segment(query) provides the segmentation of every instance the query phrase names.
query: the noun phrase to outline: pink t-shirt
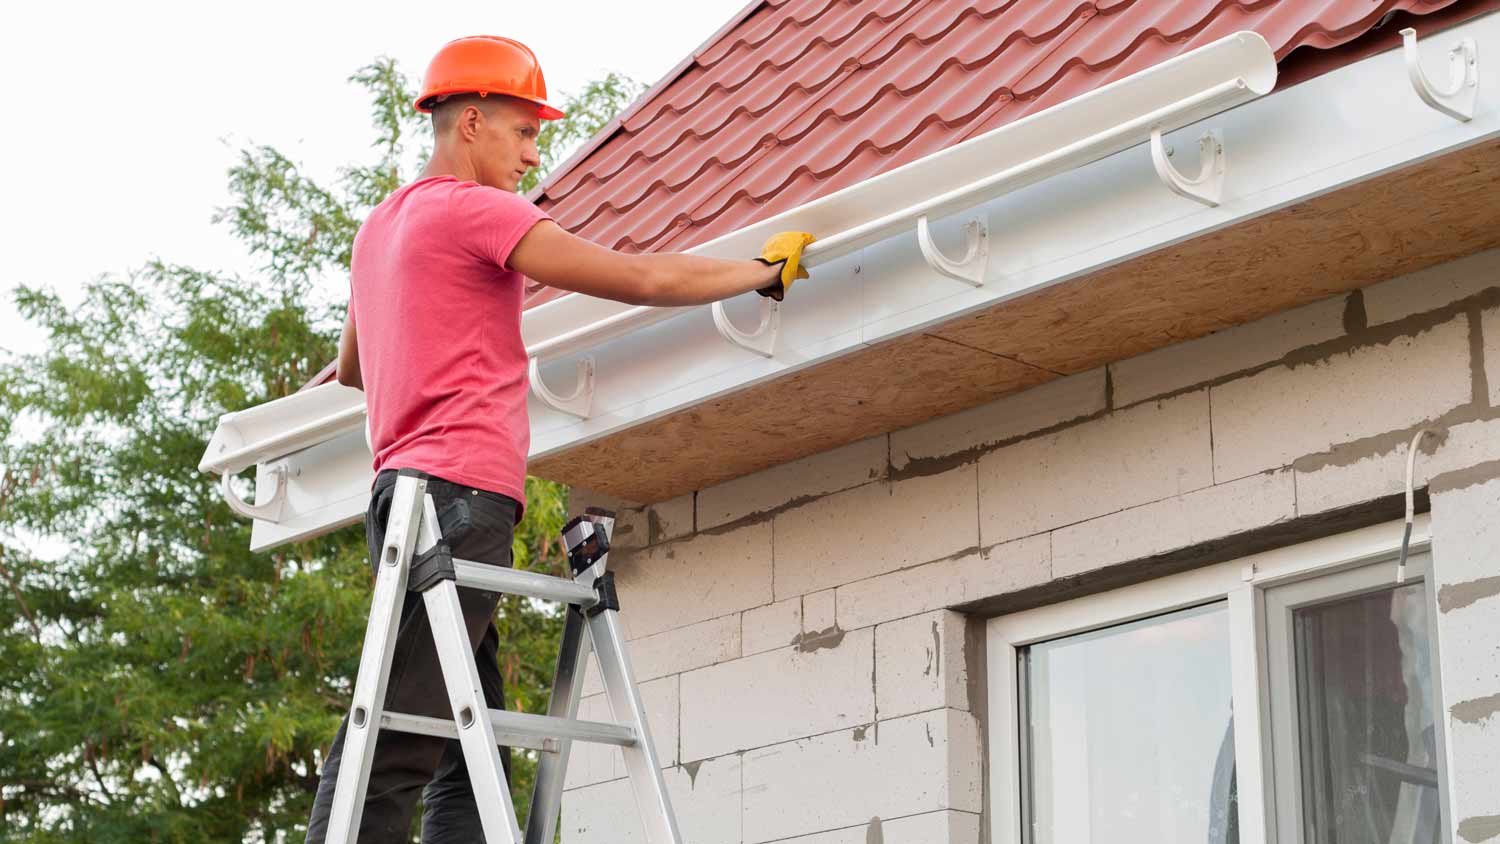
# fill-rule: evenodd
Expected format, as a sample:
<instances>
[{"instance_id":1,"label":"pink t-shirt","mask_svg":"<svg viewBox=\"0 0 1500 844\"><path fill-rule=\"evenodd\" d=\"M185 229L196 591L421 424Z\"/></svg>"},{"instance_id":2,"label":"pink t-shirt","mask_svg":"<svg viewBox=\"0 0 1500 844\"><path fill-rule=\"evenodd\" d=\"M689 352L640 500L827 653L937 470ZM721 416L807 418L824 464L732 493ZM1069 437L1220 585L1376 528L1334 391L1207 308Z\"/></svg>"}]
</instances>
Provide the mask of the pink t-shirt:
<instances>
[{"instance_id":1,"label":"pink t-shirt","mask_svg":"<svg viewBox=\"0 0 1500 844\"><path fill-rule=\"evenodd\" d=\"M358 231L352 253L351 300L374 455L373 470L412 468L461 484L504 494L525 505L524 484L529 443L527 358L520 330L525 278L505 265L513 247L546 213L514 193L444 176L418 180L395 191L374 209Z\"/></svg>"}]
</instances>

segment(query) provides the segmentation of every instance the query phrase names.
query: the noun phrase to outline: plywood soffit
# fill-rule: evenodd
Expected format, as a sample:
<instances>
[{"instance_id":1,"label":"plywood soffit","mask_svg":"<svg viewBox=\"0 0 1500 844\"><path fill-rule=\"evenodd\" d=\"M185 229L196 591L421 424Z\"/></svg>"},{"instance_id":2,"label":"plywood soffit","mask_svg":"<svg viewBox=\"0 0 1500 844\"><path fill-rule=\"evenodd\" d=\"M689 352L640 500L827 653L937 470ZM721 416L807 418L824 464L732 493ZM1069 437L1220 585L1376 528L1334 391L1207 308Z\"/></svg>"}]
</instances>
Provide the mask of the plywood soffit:
<instances>
[{"instance_id":1,"label":"plywood soffit","mask_svg":"<svg viewBox=\"0 0 1500 844\"><path fill-rule=\"evenodd\" d=\"M642 503L659 501L835 447L951 413L1036 386L1062 374L1080 372L1488 248L1500 246L1500 202L1493 201L1500 178L1500 142L1490 141L1336 191L1051 287L927 331L883 343L532 462L531 473Z\"/></svg>"}]
</instances>

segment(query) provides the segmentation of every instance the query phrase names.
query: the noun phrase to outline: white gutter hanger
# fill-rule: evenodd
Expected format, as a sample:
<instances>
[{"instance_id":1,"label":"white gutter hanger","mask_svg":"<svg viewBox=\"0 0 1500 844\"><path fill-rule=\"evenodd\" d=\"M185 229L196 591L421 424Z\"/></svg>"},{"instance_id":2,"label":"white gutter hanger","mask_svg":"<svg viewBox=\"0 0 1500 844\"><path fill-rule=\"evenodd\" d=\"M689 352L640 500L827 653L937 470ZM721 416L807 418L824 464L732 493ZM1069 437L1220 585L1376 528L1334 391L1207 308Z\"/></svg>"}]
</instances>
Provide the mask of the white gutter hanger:
<instances>
[{"instance_id":1,"label":"white gutter hanger","mask_svg":"<svg viewBox=\"0 0 1500 844\"><path fill-rule=\"evenodd\" d=\"M1212 206L1219 201L1224 173L1223 142L1214 134L1203 141L1203 162L1198 177L1186 178L1167 161L1161 135L1270 92L1276 79L1275 55L1260 34L1246 31L1232 35L999 128L692 249L693 254L737 259L756 254L767 237L782 230L810 231L821 237L803 252L803 264L811 268L906 231L916 231L923 252L934 271L976 286L983 285L991 238L981 220L969 228L965 255L955 261L932 244L928 223L1147 141L1152 144L1157 171L1168 187L1186 197ZM572 293L523 314L523 335L530 358L540 361L575 354L676 315L683 309L629 306ZM725 317L723 302L712 306L716 326L728 341L767 357L774 356L779 313L763 303L759 328L754 334L740 331ZM573 396L572 415L588 417L576 409L587 400L586 390ZM540 393L543 403L558 407Z\"/></svg>"},{"instance_id":2,"label":"white gutter hanger","mask_svg":"<svg viewBox=\"0 0 1500 844\"><path fill-rule=\"evenodd\" d=\"M594 392L594 357L588 357L578 362L575 388L568 396L559 396L548 389L542 379L539 369L540 360L532 356L529 360L528 374L530 386L534 394L547 405L559 411L582 418L588 418L591 409Z\"/></svg>"},{"instance_id":3,"label":"white gutter hanger","mask_svg":"<svg viewBox=\"0 0 1500 844\"><path fill-rule=\"evenodd\" d=\"M966 239L965 254L963 258L956 260L950 258L941 251L932 240L928 217L924 215L917 219L917 236L919 247L929 266L941 274L977 287L983 285L989 257L989 238L988 227L983 219L975 218L965 223L963 227Z\"/></svg>"},{"instance_id":4,"label":"white gutter hanger","mask_svg":"<svg viewBox=\"0 0 1500 844\"><path fill-rule=\"evenodd\" d=\"M1168 159L1174 152L1164 144L1160 130L1154 130L1151 134L1151 148L1153 164L1160 179L1175 193L1210 207L1218 206L1222 195L1225 172L1224 146L1221 133L1217 130L1208 131L1200 139L1200 170L1198 175L1191 178L1184 176Z\"/></svg>"},{"instance_id":5,"label":"white gutter hanger","mask_svg":"<svg viewBox=\"0 0 1500 844\"><path fill-rule=\"evenodd\" d=\"M250 548L258 550L313 535L359 520L367 504L373 462L367 441L365 401L362 391L330 382L247 410L223 415L197 468L221 475L221 493L234 511L255 521ZM257 467L256 503L246 503L232 488L233 477L251 466Z\"/></svg>"},{"instance_id":6,"label":"white gutter hanger","mask_svg":"<svg viewBox=\"0 0 1500 844\"><path fill-rule=\"evenodd\" d=\"M1472 119L1478 91L1477 45L1474 38L1462 38L1449 51L1449 83L1446 89L1438 89L1430 83L1422 66L1416 31L1409 27L1399 31L1403 39L1403 53L1411 83L1421 100L1431 107L1460 121L1467 122Z\"/></svg>"},{"instance_id":7,"label":"white gutter hanger","mask_svg":"<svg viewBox=\"0 0 1500 844\"><path fill-rule=\"evenodd\" d=\"M712 314L717 329L721 335L735 345L766 357L773 357L776 341L779 334L781 318L780 303L767 297L762 297L758 326L754 332L743 332L733 325L726 312L722 302L712 303Z\"/></svg>"}]
</instances>

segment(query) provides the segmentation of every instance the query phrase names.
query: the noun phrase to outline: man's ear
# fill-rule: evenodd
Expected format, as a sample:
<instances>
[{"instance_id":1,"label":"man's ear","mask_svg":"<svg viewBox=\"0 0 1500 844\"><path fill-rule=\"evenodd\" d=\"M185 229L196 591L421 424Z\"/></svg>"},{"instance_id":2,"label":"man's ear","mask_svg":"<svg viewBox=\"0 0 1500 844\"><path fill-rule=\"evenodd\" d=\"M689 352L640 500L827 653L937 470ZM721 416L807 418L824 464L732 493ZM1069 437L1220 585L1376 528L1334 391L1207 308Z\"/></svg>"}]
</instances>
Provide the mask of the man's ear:
<instances>
[{"instance_id":1,"label":"man's ear","mask_svg":"<svg viewBox=\"0 0 1500 844\"><path fill-rule=\"evenodd\" d=\"M458 121L457 128L462 138L466 141L473 141L479 134L482 128L485 117L482 110L475 104L465 104Z\"/></svg>"}]
</instances>

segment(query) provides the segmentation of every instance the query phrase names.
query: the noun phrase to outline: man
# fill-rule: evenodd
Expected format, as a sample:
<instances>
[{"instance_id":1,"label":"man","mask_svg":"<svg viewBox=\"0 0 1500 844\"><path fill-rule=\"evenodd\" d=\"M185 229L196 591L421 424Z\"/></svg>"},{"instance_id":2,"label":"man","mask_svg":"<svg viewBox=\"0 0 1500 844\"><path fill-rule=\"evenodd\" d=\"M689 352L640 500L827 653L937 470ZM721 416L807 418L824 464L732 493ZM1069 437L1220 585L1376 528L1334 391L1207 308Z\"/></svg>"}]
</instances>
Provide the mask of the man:
<instances>
[{"instance_id":1,"label":"man","mask_svg":"<svg viewBox=\"0 0 1500 844\"><path fill-rule=\"evenodd\" d=\"M512 531L522 513L529 438L527 355L519 332L525 276L549 286L633 304L675 306L708 303L753 290L780 299L792 281L808 276L798 265L810 235L790 232L773 238L758 260L730 261L679 254L620 254L569 234L514 191L528 170L541 164L536 145L541 120L564 116L548 102L540 68L530 49L510 39L480 35L445 45L429 66L416 109L431 113L435 138L433 156L417 180L396 190L371 213L354 240L351 301L340 344L337 381L365 390L376 476L366 523L372 565L379 558L398 470L425 476L439 514L456 507L469 511L471 529L448 537L455 557L509 566ZM392 732L380 733L358 836L361 842L405 842L418 796L424 798L423 842L484 840L459 741ZM422 601L404 602L385 705L390 710L451 718ZM460 589L464 614L487 703L503 708L503 687L496 660L499 645L492 619L499 595ZM306 840L321 843L325 839L347 724L340 727L322 773ZM509 775L509 750L501 760Z\"/></svg>"}]
</instances>

